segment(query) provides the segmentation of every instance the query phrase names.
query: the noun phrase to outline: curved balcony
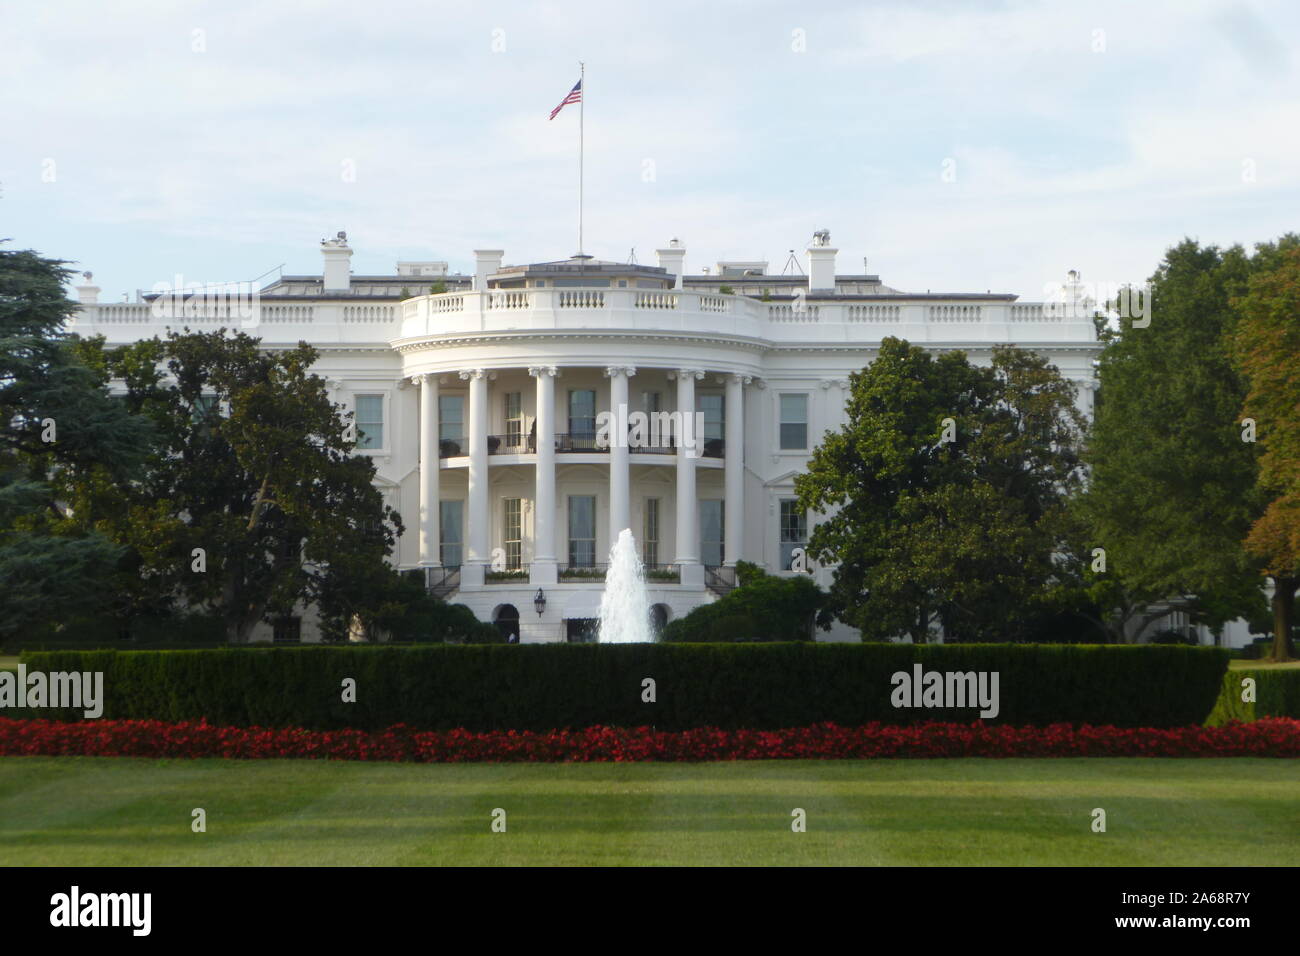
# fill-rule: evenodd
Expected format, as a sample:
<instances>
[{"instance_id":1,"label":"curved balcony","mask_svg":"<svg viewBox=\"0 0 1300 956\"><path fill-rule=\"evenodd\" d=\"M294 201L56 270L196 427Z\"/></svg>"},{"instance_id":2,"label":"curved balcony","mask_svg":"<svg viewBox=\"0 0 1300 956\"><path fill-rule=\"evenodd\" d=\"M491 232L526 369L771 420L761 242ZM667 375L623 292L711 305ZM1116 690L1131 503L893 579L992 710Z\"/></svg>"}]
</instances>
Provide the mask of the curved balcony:
<instances>
[{"instance_id":1,"label":"curved balcony","mask_svg":"<svg viewBox=\"0 0 1300 956\"><path fill-rule=\"evenodd\" d=\"M775 341L874 343L889 335L917 342L1096 341L1090 314L1042 303L1015 302L1010 296L889 295L867 300L861 298L766 301L751 296L684 290L586 289L535 289L475 292L458 291L412 298L401 303L400 335L394 345L430 337L545 330L686 333Z\"/></svg>"}]
</instances>

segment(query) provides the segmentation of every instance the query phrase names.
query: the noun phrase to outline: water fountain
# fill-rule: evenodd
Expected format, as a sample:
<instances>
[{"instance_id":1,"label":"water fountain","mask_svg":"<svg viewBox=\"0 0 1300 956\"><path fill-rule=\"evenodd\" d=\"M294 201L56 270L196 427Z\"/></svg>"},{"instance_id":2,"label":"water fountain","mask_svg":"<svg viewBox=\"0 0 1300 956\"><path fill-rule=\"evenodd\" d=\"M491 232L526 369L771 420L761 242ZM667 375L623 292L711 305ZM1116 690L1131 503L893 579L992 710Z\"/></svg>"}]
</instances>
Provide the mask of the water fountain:
<instances>
[{"instance_id":1,"label":"water fountain","mask_svg":"<svg viewBox=\"0 0 1300 956\"><path fill-rule=\"evenodd\" d=\"M622 529L610 553L610 561L600 606L598 642L606 643L652 642L653 638L649 614L649 604L642 563L637 553L634 537L630 529Z\"/></svg>"}]
</instances>

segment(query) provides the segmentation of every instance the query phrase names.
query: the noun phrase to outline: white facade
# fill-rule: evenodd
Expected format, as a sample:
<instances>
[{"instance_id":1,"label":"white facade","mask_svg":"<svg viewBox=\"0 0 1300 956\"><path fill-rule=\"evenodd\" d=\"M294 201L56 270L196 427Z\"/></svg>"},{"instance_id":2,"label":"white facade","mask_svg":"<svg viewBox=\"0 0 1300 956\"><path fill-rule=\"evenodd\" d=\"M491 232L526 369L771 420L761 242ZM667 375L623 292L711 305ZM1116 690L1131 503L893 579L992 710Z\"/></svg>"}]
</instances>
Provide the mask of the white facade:
<instances>
[{"instance_id":1,"label":"white facade","mask_svg":"<svg viewBox=\"0 0 1300 956\"><path fill-rule=\"evenodd\" d=\"M353 276L347 268L352 252L343 234L322 244L322 276L284 276L260 290L245 312L220 297L187 299L180 318L161 316L157 300L103 305L88 277L73 330L118 344L165 333L165 327L240 328L272 348L308 341L322 354L314 370L328 381L334 400L356 411L363 453L374 458L379 486L407 526L393 559L400 569L427 568L432 583L489 622L516 608L522 641L567 639L595 616L601 585L597 575L620 528L632 528L648 565L659 566L650 598L670 620L711 599L738 558L783 574L808 522L790 508L794 482L824 431L843 424L849 374L871 363L883 337L894 335L937 351L959 349L986 364L996 343L1012 343L1040 351L1078 386L1080 408L1090 414L1097 341L1090 308L1072 308L1067 286L1059 303L1024 303L1007 294L906 294L870 275L837 275L828 236L820 233L808 250L807 275L767 275L765 262L722 263L702 274L685 275L685 249L675 240L659 251L659 267L576 259L506 268L500 250L477 250L475 276L449 275L444 262L399 263L394 276ZM626 410L704 413L705 428L693 456L676 447L600 447L592 439L591 413ZM546 601L540 616L533 607L539 588ZM856 632L840 627L831 637L850 637Z\"/></svg>"}]
</instances>

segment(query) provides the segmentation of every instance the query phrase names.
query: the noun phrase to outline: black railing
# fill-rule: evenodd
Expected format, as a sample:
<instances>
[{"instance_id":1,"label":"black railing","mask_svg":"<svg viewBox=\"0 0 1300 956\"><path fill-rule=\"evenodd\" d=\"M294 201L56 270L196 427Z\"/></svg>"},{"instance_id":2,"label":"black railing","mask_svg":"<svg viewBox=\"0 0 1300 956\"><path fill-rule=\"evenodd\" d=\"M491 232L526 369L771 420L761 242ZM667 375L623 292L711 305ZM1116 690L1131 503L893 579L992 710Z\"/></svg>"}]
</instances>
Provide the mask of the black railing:
<instances>
[{"instance_id":1,"label":"black railing","mask_svg":"<svg viewBox=\"0 0 1300 956\"><path fill-rule=\"evenodd\" d=\"M555 434L555 441L556 451L562 453L607 453L609 449L608 441L598 441L595 433L585 433Z\"/></svg>"},{"instance_id":2,"label":"black railing","mask_svg":"<svg viewBox=\"0 0 1300 956\"><path fill-rule=\"evenodd\" d=\"M706 565L704 569L705 573L705 583L707 588L722 597L737 587L736 569L734 567Z\"/></svg>"},{"instance_id":3,"label":"black railing","mask_svg":"<svg viewBox=\"0 0 1300 956\"><path fill-rule=\"evenodd\" d=\"M460 585L460 568L456 567L426 568L426 589L438 597L443 597L458 589Z\"/></svg>"},{"instance_id":4,"label":"black railing","mask_svg":"<svg viewBox=\"0 0 1300 956\"><path fill-rule=\"evenodd\" d=\"M535 436L517 433L504 435L488 435L487 440L488 455L505 454L522 454L535 452Z\"/></svg>"}]
</instances>

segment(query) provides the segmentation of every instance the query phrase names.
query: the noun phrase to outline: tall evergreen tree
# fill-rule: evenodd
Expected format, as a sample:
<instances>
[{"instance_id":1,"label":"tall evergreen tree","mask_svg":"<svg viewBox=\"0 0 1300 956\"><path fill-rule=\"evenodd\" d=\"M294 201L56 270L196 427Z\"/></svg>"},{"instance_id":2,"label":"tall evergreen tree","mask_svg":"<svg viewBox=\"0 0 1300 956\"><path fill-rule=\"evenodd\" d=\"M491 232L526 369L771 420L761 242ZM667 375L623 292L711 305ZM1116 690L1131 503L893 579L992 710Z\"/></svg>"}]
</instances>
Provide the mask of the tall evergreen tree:
<instances>
[{"instance_id":1,"label":"tall evergreen tree","mask_svg":"<svg viewBox=\"0 0 1300 956\"><path fill-rule=\"evenodd\" d=\"M0 250L0 638L59 626L78 614L95 612L110 603L114 593L109 581L124 550L92 529L70 528L67 505L55 489L68 480L100 475L114 484L129 484L146 455L150 433L147 420L132 416L119 404L112 401L97 372L79 360L76 339L64 330L77 308L62 291L71 274L62 261L45 258L32 251Z\"/></svg>"}]
</instances>

